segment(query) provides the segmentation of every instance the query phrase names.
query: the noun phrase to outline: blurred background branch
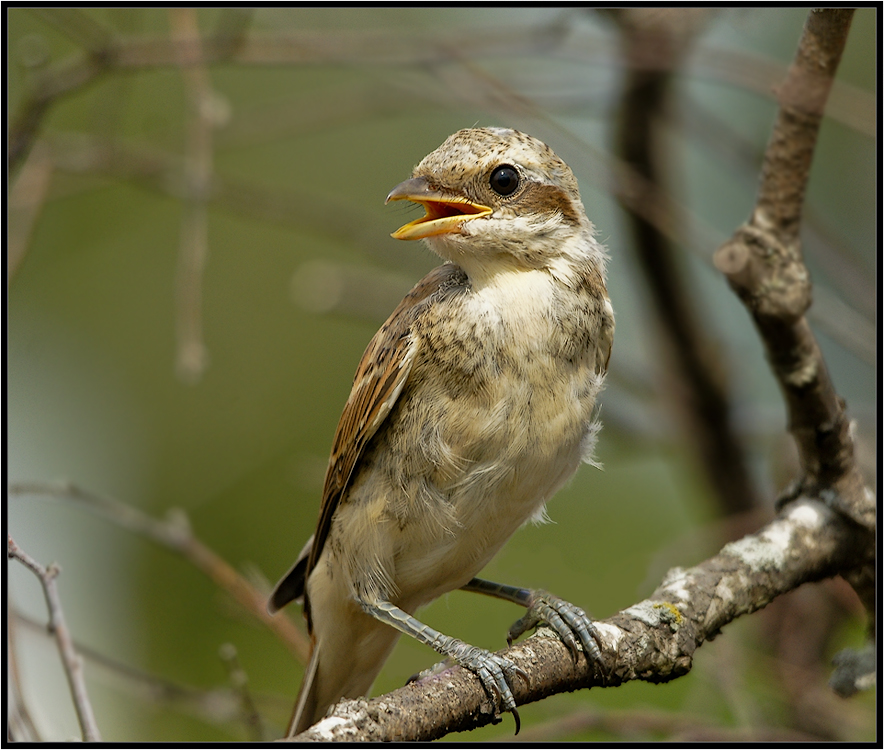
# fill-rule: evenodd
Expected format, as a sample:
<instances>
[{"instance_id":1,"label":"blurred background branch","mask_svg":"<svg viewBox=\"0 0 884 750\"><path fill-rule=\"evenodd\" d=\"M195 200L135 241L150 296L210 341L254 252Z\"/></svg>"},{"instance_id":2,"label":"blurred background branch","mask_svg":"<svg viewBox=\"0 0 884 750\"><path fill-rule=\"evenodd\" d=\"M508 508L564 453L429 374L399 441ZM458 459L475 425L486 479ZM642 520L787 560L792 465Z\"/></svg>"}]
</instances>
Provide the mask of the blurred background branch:
<instances>
[{"instance_id":1,"label":"blurred background branch","mask_svg":"<svg viewBox=\"0 0 884 750\"><path fill-rule=\"evenodd\" d=\"M629 211L632 244L650 291L649 325L663 334L658 353L664 365L657 371L671 382L672 406L687 438L693 443L697 461L717 495L725 513L738 515L758 505L760 501L750 475L745 449L733 429L727 381L731 369L700 323L689 281L684 270L679 267L677 251L658 227L638 213ZM619 29L626 76L616 128L616 149L621 158L642 177L647 190L666 195L666 134L663 127L673 81L672 74L689 50L693 37L707 20L708 11L700 9L691 11L660 9L653 11L635 8L608 12ZM631 197L628 206L648 203L644 189ZM673 63L658 65L671 57Z\"/></svg>"},{"instance_id":2,"label":"blurred background branch","mask_svg":"<svg viewBox=\"0 0 884 750\"><path fill-rule=\"evenodd\" d=\"M96 650L75 641L74 645L77 651L94 672L100 674L116 689L124 692L143 702L193 716L206 723L235 725L243 723L243 702L241 685L205 690L188 685L174 682L115 660ZM10 627L49 638L53 637L47 625L29 617L12 607L8 620ZM281 696L249 696L264 711L282 712L289 709L290 700ZM14 708L27 717L30 724L29 732L21 737L22 741L40 741L40 735L28 715L27 702L22 695L16 695ZM241 682L241 677L230 677L231 682ZM15 656L16 650L10 648L10 656ZM248 727L249 734L253 733L253 727Z\"/></svg>"},{"instance_id":3,"label":"blurred background branch","mask_svg":"<svg viewBox=\"0 0 884 750\"><path fill-rule=\"evenodd\" d=\"M118 526L179 554L191 563L251 614L273 631L298 659L305 663L309 657L309 645L306 636L295 627L287 616L271 616L266 609L269 585L259 590L192 534L189 521L183 511L173 508L168 511L168 520L158 520L150 517L134 507L109 497L103 497L70 483L38 482L13 483L8 488L9 497L22 497L40 495L75 502L87 510Z\"/></svg>"}]
</instances>

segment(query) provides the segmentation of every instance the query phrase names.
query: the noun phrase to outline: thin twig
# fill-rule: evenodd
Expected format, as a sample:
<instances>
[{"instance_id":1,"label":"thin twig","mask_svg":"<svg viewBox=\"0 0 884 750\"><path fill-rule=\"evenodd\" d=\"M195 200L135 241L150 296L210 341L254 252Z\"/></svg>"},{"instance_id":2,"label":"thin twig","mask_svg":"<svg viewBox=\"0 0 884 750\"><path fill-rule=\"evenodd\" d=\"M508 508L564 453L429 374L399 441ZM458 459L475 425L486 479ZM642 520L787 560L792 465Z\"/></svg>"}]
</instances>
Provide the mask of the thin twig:
<instances>
[{"instance_id":1,"label":"thin twig","mask_svg":"<svg viewBox=\"0 0 884 750\"><path fill-rule=\"evenodd\" d=\"M10 712L8 735L9 741L21 741L42 742L42 737L36 726L25 698L18 657L17 640L17 623L15 617L7 616L8 651L8 683L10 690L10 697L8 705ZM10 599L7 594L7 614L12 616Z\"/></svg>"},{"instance_id":2,"label":"thin twig","mask_svg":"<svg viewBox=\"0 0 884 750\"><path fill-rule=\"evenodd\" d=\"M230 642L222 645L219 651L219 655L227 670L230 683L239 698L240 714L253 741L260 742L266 740L264 725L248 686L248 680L247 675L239 660L236 647Z\"/></svg>"},{"instance_id":3,"label":"thin twig","mask_svg":"<svg viewBox=\"0 0 884 750\"><path fill-rule=\"evenodd\" d=\"M527 28L508 28L492 34L485 30L453 29L441 37L437 31L429 35L382 31L300 32L284 31L245 35L245 21L234 18L220 26L216 35L204 39L172 39L165 37L115 37L99 54L78 53L55 64L28 82L27 92L18 105L9 128L9 171L15 171L39 134L45 117L56 101L85 87L111 72L130 72L175 66L205 66L227 61L245 65L274 66L294 66L306 64L395 65L446 61L448 45L455 45L477 56L508 56L517 48L522 55L547 51L552 42L561 39L564 29L557 23ZM90 33L68 28L65 33L77 36L83 44L91 40Z\"/></svg>"},{"instance_id":4,"label":"thin twig","mask_svg":"<svg viewBox=\"0 0 884 750\"><path fill-rule=\"evenodd\" d=\"M208 256L208 194L212 177L213 94L207 68L203 65L187 65L183 57L181 61L187 99L188 122L184 164L185 168L185 207L181 230L176 306L177 342L176 371L183 381L193 383L199 380L208 364L208 354L202 332L202 295L203 275ZM173 39L193 45L201 58L200 47L201 43L196 10L192 8L171 8L169 13Z\"/></svg>"},{"instance_id":5,"label":"thin twig","mask_svg":"<svg viewBox=\"0 0 884 750\"><path fill-rule=\"evenodd\" d=\"M596 33L588 39L557 18L531 28L504 27L497 31L457 28L429 34L368 31L282 31L245 34L234 19L231 32L223 27L203 44L160 37L117 36L98 54L78 54L65 59L31 81L26 95L18 105L9 129L9 170L14 171L28 152L48 112L58 99L82 89L110 71L129 72L176 66L183 60L190 65L207 65L227 61L247 66L281 66L329 64L412 66L450 63L451 48L472 59L509 57L517 51L520 56L555 53L559 59L604 64L610 59L609 41ZM717 48L699 51L694 57L694 74L732 83L765 96L779 64L762 58ZM865 93L840 83L836 92L845 104L838 111L850 126L874 134L874 101ZM80 37L81 43L95 42L91 31L65 29L65 33ZM566 47L564 41L577 35L580 45Z\"/></svg>"},{"instance_id":6,"label":"thin twig","mask_svg":"<svg viewBox=\"0 0 884 750\"><path fill-rule=\"evenodd\" d=\"M38 577L42 585L49 613L51 627L55 635L65 673L67 677L83 738L87 742L100 742L101 738L84 679L82 661L74 647L71 635L66 623L56 583L56 579L61 569L54 563L47 568L38 563L26 553L8 535L7 552L9 558L17 559Z\"/></svg>"},{"instance_id":7,"label":"thin twig","mask_svg":"<svg viewBox=\"0 0 884 750\"><path fill-rule=\"evenodd\" d=\"M228 688L202 689L160 677L119 661L75 640L75 647L86 662L93 666L96 676L102 674L106 680L111 680L148 701L165 705L209 723L236 722L241 716L241 702L239 693ZM10 621L40 635L51 637L47 627L14 608L11 612ZM291 702L289 697L261 694L255 702L280 714L290 709Z\"/></svg>"},{"instance_id":8,"label":"thin twig","mask_svg":"<svg viewBox=\"0 0 884 750\"><path fill-rule=\"evenodd\" d=\"M249 612L275 633L295 656L304 664L309 657L310 646L307 639L288 617L283 614L271 616L266 609L267 596L258 590L216 553L195 537L182 514L169 521L156 520L136 508L108 497L99 496L73 484L35 481L12 483L8 490L10 496L33 494L73 500L115 524L182 555Z\"/></svg>"}]
</instances>

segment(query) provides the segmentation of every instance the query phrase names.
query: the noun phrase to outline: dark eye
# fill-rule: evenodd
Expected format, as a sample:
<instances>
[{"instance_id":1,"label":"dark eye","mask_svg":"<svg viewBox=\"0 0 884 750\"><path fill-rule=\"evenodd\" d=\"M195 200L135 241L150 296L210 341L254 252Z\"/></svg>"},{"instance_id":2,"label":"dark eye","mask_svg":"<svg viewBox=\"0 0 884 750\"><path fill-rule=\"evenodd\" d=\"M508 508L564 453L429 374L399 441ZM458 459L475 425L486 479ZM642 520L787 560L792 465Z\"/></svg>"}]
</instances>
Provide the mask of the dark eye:
<instances>
[{"instance_id":1,"label":"dark eye","mask_svg":"<svg viewBox=\"0 0 884 750\"><path fill-rule=\"evenodd\" d=\"M516 190L519 184L519 175L516 169L509 165L501 165L493 170L489 180L491 188L497 193L502 196L509 196Z\"/></svg>"}]
</instances>

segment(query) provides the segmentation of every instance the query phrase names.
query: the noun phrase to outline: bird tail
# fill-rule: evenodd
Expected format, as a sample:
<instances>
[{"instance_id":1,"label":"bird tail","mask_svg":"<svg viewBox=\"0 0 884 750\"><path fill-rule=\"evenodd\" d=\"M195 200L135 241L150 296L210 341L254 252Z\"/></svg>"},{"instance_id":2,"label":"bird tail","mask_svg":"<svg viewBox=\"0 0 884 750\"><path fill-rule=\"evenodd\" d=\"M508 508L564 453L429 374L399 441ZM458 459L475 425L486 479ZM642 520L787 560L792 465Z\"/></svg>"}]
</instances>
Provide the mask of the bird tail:
<instances>
[{"instance_id":1,"label":"bird tail","mask_svg":"<svg viewBox=\"0 0 884 750\"><path fill-rule=\"evenodd\" d=\"M304 731L319 719L316 715L318 707L317 690L317 683L316 678L318 669L320 650L318 642L314 647L301 685L286 736L291 737ZM323 707L321 711L325 711L328 707Z\"/></svg>"},{"instance_id":2,"label":"bird tail","mask_svg":"<svg viewBox=\"0 0 884 750\"><path fill-rule=\"evenodd\" d=\"M398 631L366 614L352 601L327 601L323 608L318 607L314 612L313 649L296 702L287 736L298 734L324 718L329 708L343 698L357 698L367 694L400 635Z\"/></svg>"}]
</instances>

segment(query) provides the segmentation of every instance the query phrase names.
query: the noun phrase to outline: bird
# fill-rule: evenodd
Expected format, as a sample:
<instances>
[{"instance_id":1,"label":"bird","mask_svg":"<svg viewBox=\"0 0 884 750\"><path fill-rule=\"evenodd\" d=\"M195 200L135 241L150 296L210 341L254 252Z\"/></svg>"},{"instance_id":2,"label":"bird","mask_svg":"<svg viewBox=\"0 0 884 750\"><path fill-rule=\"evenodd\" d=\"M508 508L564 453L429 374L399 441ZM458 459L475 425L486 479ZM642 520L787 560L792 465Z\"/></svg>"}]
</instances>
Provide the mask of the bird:
<instances>
[{"instance_id":1,"label":"bird","mask_svg":"<svg viewBox=\"0 0 884 750\"><path fill-rule=\"evenodd\" d=\"M295 599L303 603L312 649L288 731L290 737L317 723L338 700L366 695L401 634L409 635L477 675L494 705L495 717L508 710L520 726L512 686L527 675L509 659L437 631L415 617L416 610L448 592L462 588L526 606L526 614L509 629L508 642L541 623L549 623L573 653L601 664L600 635L585 611L545 591L498 584L475 577L516 530L531 520L545 520L545 505L585 461L592 463L599 427L596 400L604 382L613 343L614 313L606 288L607 253L586 214L572 170L543 141L511 128L475 127L457 131L416 165L410 178L395 186L385 200L416 202L426 213L391 234L398 240L421 240L444 261L414 286L369 343L361 359L333 440L316 531L271 594L267 609L273 613Z\"/></svg>"}]
</instances>

